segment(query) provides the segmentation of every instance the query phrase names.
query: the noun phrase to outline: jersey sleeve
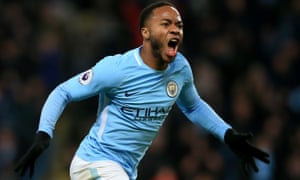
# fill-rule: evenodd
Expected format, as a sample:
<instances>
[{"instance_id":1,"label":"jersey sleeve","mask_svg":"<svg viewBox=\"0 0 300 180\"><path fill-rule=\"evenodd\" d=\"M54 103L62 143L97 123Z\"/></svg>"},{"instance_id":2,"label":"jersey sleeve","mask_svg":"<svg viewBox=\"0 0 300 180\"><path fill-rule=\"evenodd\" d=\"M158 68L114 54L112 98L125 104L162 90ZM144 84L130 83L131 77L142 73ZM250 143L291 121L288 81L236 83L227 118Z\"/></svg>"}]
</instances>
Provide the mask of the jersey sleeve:
<instances>
[{"instance_id":1,"label":"jersey sleeve","mask_svg":"<svg viewBox=\"0 0 300 180\"><path fill-rule=\"evenodd\" d=\"M227 129L231 128L231 126L224 121L204 100L200 97L197 91L193 82L193 77L192 72L190 67L188 65L185 76L187 77L187 79L183 88L176 103L188 119L198 126L203 128L217 137L221 140L224 141L224 136Z\"/></svg>"},{"instance_id":2,"label":"jersey sleeve","mask_svg":"<svg viewBox=\"0 0 300 180\"><path fill-rule=\"evenodd\" d=\"M52 138L54 129L57 121L61 115L65 107L69 102L74 101L79 101L97 95L101 92L105 92L109 91L112 87L117 87L120 80L120 75L121 71L118 70L118 61L116 60L117 56L104 58L104 59L98 62L95 66L88 70L72 77L66 81L57 86L49 95L46 101L43 106L41 113L38 131L42 131L48 133Z\"/></svg>"}]
</instances>

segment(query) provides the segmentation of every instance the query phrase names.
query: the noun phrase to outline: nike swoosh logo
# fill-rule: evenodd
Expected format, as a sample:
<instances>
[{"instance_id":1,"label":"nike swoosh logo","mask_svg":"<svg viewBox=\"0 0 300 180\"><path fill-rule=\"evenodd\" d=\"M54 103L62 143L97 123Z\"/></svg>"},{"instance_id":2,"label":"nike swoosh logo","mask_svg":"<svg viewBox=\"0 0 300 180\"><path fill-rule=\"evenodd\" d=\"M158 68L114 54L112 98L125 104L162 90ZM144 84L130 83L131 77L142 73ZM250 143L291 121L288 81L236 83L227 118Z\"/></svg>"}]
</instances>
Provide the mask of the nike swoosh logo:
<instances>
[{"instance_id":1,"label":"nike swoosh logo","mask_svg":"<svg viewBox=\"0 0 300 180\"><path fill-rule=\"evenodd\" d=\"M136 92L129 93L128 90L127 92L126 90L125 95L127 97L132 96L133 95L138 93Z\"/></svg>"}]
</instances>

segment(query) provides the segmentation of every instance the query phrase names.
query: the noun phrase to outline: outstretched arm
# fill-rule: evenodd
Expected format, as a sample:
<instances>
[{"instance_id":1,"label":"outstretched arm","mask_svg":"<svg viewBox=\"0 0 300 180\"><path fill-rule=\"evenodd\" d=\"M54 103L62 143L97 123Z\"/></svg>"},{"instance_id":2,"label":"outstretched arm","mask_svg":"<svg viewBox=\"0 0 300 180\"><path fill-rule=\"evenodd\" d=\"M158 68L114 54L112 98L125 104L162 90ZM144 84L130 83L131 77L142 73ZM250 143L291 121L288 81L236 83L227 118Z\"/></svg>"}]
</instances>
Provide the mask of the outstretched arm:
<instances>
[{"instance_id":1,"label":"outstretched arm","mask_svg":"<svg viewBox=\"0 0 300 180\"><path fill-rule=\"evenodd\" d=\"M20 173L21 176L25 175L26 171L29 171L29 176L32 177L34 173L34 167L36 159L41 155L44 150L48 148L50 142L53 135L53 131L56 123L59 118L65 107L69 102L73 100L77 100L81 98L87 97L94 94L94 91L83 90L84 88L83 86L81 92L80 88L74 89L75 84L78 83L78 76L74 77L58 86L51 92L46 101L43 107L41 114L40 122L38 130L35 136L35 140L25 154L21 158L17 163L15 169L16 172ZM77 89L76 93L72 92Z\"/></svg>"},{"instance_id":2,"label":"outstretched arm","mask_svg":"<svg viewBox=\"0 0 300 180\"><path fill-rule=\"evenodd\" d=\"M51 92L46 101L42 109L38 131L43 131L50 135L50 137L53 137L53 131L57 122L63 111L69 102L74 101L78 101L93 96L97 94L99 90L96 85L95 78L93 74L95 71L89 70L82 73L71 78L58 86ZM89 82L85 85L84 82Z\"/></svg>"},{"instance_id":3,"label":"outstretched arm","mask_svg":"<svg viewBox=\"0 0 300 180\"><path fill-rule=\"evenodd\" d=\"M106 60L104 59L91 69L75 76L57 86L50 94L47 99L42 109L38 130L35 136L35 140L32 145L16 165L15 171L20 173L23 176L28 169L30 172L30 176L32 176L34 171L34 165L35 161L44 150L49 146L51 138L53 137L53 132L55 125L62 113L67 104L72 101L78 101L96 95L105 88L111 87L114 83L118 82L118 73L113 72L113 70L109 67L116 67L110 64L116 62L114 61ZM110 81L105 80L107 77L111 77Z\"/></svg>"},{"instance_id":4,"label":"outstretched arm","mask_svg":"<svg viewBox=\"0 0 300 180\"><path fill-rule=\"evenodd\" d=\"M269 154L261 150L249 143L250 138L252 137L251 133L240 133L234 130L230 125L223 121L211 107L200 98L195 88L193 83L188 83L181 93L177 103L179 107L187 117L190 120L197 125L202 127L218 137L225 142L228 146L237 156L241 161L242 168L245 175L248 177L252 168L256 172L260 171L259 170L253 158L255 158L265 163L269 164Z\"/></svg>"},{"instance_id":5,"label":"outstretched arm","mask_svg":"<svg viewBox=\"0 0 300 180\"><path fill-rule=\"evenodd\" d=\"M190 82L185 85L181 92L179 99L177 100L177 104L178 106L182 111L188 119L198 126L203 128L205 129L217 137L221 140L224 141L224 136L226 131L232 127L224 121L204 100L200 98L196 89L192 82Z\"/></svg>"}]
</instances>

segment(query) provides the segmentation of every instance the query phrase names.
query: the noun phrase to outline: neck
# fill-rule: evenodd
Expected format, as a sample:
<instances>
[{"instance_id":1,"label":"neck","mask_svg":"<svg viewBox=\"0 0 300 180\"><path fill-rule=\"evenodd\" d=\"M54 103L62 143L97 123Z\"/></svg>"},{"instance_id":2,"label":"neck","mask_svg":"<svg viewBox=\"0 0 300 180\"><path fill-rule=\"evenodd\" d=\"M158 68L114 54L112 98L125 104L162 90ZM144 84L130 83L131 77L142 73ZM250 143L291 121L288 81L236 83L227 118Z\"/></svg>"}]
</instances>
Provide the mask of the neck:
<instances>
[{"instance_id":1,"label":"neck","mask_svg":"<svg viewBox=\"0 0 300 180\"><path fill-rule=\"evenodd\" d=\"M140 54L140 55L144 63L153 69L158 70L164 70L168 67L168 63L164 62L159 56L155 56L155 52L153 52L153 49L145 44L144 43L141 49Z\"/></svg>"}]
</instances>

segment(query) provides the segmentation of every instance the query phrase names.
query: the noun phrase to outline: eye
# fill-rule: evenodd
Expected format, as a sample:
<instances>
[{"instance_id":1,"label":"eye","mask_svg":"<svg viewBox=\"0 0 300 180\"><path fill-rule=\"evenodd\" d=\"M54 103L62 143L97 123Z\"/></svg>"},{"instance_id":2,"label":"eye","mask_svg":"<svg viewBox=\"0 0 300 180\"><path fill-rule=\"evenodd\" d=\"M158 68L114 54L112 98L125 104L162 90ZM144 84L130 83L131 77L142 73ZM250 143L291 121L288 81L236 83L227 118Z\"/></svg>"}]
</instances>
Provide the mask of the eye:
<instances>
[{"instance_id":1,"label":"eye","mask_svg":"<svg viewBox=\"0 0 300 180\"><path fill-rule=\"evenodd\" d=\"M177 27L180 29L183 29L183 25L184 24L180 23L178 25L177 23Z\"/></svg>"},{"instance_id":2,"label":"eye","mask_svg":"<svg viewBox=\"0 0 300 180\"><path fill-rule=\"evenodd\" d=\"M171 22L168 20L164 20L162 21L161 22L161 26L166 27L170 26Z\"/></svg>"},{"instance_id":3,"label":"eye","mask_svg":"<svg viewBox=\"0 0 300 180\"><path fill-rule=\"evenodd\" d=\"M169 23L168 22L164 22L160 24L163 26L166 27L170 26L169 25Z\"/></svg>"}]
</instances>

